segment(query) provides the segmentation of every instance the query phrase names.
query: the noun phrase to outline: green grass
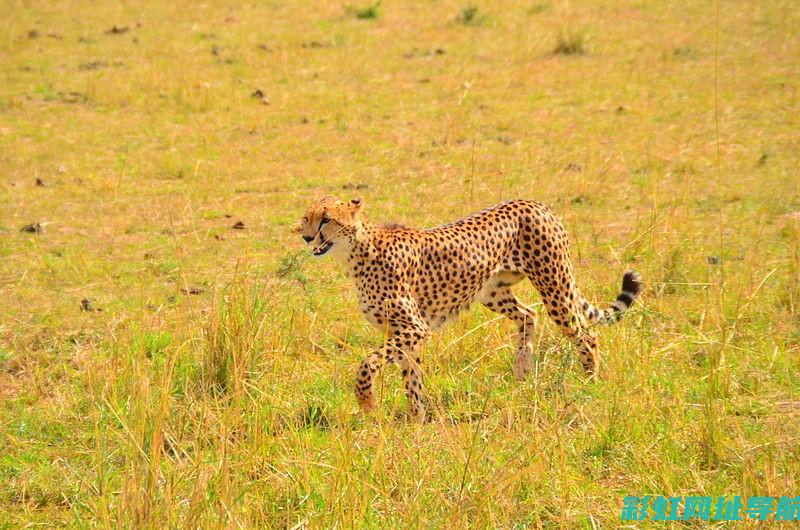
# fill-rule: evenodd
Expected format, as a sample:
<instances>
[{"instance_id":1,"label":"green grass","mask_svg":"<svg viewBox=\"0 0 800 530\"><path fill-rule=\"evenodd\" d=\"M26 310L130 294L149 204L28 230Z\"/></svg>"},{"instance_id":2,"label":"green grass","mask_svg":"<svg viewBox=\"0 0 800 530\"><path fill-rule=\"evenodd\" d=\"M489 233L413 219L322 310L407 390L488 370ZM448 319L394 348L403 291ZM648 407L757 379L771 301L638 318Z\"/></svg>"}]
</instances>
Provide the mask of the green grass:
<instances>
[{"instance_id":1,"label":"green grass","mask_svg":"<svg viewBox=\"0 0 800 530\"><path fill-rule=\"evenodd\" d=\"M352 10L356 18L364 20L373 19L377 18L379 15L379 7L380 5L379 2L363 8L357 8Z\"/></svg>"},{"instance_id":2,"label":"green grass","mask_svg":"<svg viewBox=\"0 0 800 530\"><path fill-rule=\"evenodd\" d=\"M170 527L447 527L616 528L624 495L797 495L800 488L800 373L800 182L799 12L791 0L720 6L718 51L715 4L706 2L611 2L347 4L258 2L234 7L205 3L100 3L75 0L60 4L5 2L0 28L0 347L0 528L32 525ZM522 384L512 378L514 327L478 307L432 338L424 353L432 422L421 426L407 422L399 372L387 369L374 417L360 414L352 392L355 367L382 339L359 315L354 290L336 263L312 260L292 229L310 200L328 194L365 197L368 217L418 226L441 224L506 199L524 197L547 202L563 219L573 239L573 258L582 290L592 301L611 302L623 270L636 267L647 282L643 299L618 326L602 330L602 379L585 383L575 352L548 322L530 285L516 291L540 313L534 374ZM590 54L553 53L560 43L584 45L590 27ZM42 233L19 231L40 222Z\"/></svg>"},{"instance_id":3,"label":"green grass","mask_svg":"<svg viewBox=\"0 0 800 530\"><path fill-rule=\"evenodd\" d=\"M479 8L471 4L461 9L457 18L458 22L466 26L477 25L481 23L483 17L479 16L478 12Z\"/></svg>"}]
</instances>

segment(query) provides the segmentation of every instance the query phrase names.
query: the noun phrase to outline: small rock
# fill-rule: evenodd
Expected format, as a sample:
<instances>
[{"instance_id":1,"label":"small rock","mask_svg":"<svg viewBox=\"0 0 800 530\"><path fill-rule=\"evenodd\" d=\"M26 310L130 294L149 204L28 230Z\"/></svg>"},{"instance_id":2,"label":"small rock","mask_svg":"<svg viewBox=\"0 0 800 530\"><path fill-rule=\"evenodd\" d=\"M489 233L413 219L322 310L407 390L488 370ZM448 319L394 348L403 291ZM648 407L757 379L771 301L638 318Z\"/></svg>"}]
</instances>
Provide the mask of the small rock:
<instances>
[{"instance_id":1,"label":"small rock","mask_svg":"<svg viewBox=\"0 0 800 530\"><path fill-rule=\"evenodd\" d=\"M182 293L188 295L197 295L201 294L205 292L205 289L201 287L197 286L190 286L188 287L183 287L181 290Z\"/></svg>"},{"instance_id":2,"label":"small rock","mask_svg":"<svg viewBox=\"0 0 800 530\"><path fill-rule=\"evenodd\" d=\"M271 102L261 89L257 88L250 94L252 98L260 100L261 103L267 105L271 104Z\"/></svg>"},{"instance_id":3,"label":"small rock","mask_svg":"<svg viewBox=\"0 0 800 530\"><path fill-rule=\"evenodd\" d=\"M75 104L76 103L85 103L88 101L88 97L84 94L74 91L68 92L58 92L57 94L62 102L67 103Z\"/></svg>"},{"instance_id":4,"label":"small rock","mask_svg":"<svg viewBox=\"0 0 800 530\"><path fill-rule=\"evenodd\" d=\"M38 222L34 222L23 226L20 231L27 233L42 233L43 229L42 225Z\"/></svg>"},{"instance_id":5,"label":"small rock","mask_svg":"<svg viewBox=\"0 0 800 530\"><path fill-rule=\"evenodd\" d=\"M244 223L242 222L244 221L239 220L230 227L233 229L239 230L243 230L246 228Z\"/></svg>"},{"instance_id":6,"label":"small rock","mask_svg":"<svg viewBox=\"0 0 800 530\"><path fill-rule=\"evenodd\" d=\"M79 70L84 71L96 70L98 69L105 68L109 65L107 62L100 60L95 60L90 62L80 64L78 67Z\"/></svg>"},{"instance_id":7,"label":"small rock","mask_svg":"<svg viewBox=\"0 0 800 530\"><path fill-rule=\"evenodd\" d=\"M109 34L123 34L129 31L129 27L127 26L119 26L115 25L104 33Z\"/></svg>"},{"instance_id":8,"label":"small rock","mask_svg":"<svg viewBox=\"0 0 800 530\"><path fill-rule=\"evenodd\" d=\"M39 34L38 30L32 29L34 30L29 30L27 35L29 39L34 39L38 38L40 34Z\"/></svg>"},{"instance_id":9,"label":"small rock","mask_svg":"<svg viewBox=\"0 0 800 530\"><path fill-rule=\"evenodd\" d=\"M86 298L81 300L80 305L81 310L86 312L90 312L94 311L94 308L92 303L90 299Z\"/></svg>"},{"instance_id":10,"label":"small rock","mask_svg":"<svg viewBox=\"0 0 800 530\"><path fill-rule=\"evenodd\" d=\"M583 166L581 164L577 163L569 163L566 167L567 172L568 171L579 172L583 170Z\"/></svg>"},{"instance_id":11,"label":"small rock","mask_svg":"<svg viewBox=\"0 0 800 530\"><path fill-rule=\"evenodd\" d=\"M426 51L425 50L421 50L415 47L409 52L403 54L403 57L408 59L418 57L432 57L438 55L443 55L447 53L445 49L440 47L430 49Z\"/></svg>"},{"instance_id":12,"label":"small rock","mask_svg":"<svg viewBox=\"0 0 800 530\"><path fill-rule=\"evenodd\" d=\"M44 180L40 178L36 178L35 183L36 186L41 187L46 187L46 184Z\"/></svg>"},{"instance_id":13,"label":"small rock","mask_svg":"<svg viewBox=\"0 0 800 530\"><path fill-rule=\"evenodd\" d=\"M344 190L367 190L369 189L369 185L365 183L347 183L342 186L343 191Z\"/></svg>"},{"instance_id":14,"label":"small rock","mask_svg":"<svg viewBox=\"0 0 800 530\"><path fill-rule=\"evenodd\" d=\"M706 260L709 265L718 265L721 263L721 259L717 256L711 255L706 257Z\"/></svg>"}]
</instances>

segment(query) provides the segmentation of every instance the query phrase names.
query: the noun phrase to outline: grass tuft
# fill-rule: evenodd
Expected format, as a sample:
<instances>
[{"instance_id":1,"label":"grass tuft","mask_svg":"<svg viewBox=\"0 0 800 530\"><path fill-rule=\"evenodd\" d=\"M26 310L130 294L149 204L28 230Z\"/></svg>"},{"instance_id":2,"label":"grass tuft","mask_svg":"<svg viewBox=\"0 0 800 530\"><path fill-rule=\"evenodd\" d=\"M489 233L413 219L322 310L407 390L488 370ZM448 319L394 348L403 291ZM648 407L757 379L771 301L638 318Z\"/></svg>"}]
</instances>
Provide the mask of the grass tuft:
<instances>
[{"instance_id":1,"label":"grass tuft","mask_svg":"<svg viewBox=\"0 0 800 530\"><path fill-rule=\"evenodd\" d=\"M171 345L173 338L171 334L167 332L147 332L141 335L141 339L142 349L146 357L150 358L154 358L164 353L169 346Z\"/></svg>"},{"instance_id":2,"label":"grass tuft","mask_svg":"<svg viewBox=\"0 0 800 530\"><path fill-rule=\"evenodd\" d=\"M368 20L377 19L379 15L380 2L378 2L368 6L359 8L351 8L351 11L357 19L364 20Z\"/></svg>"},{"instance_id":3,"label":"grass tuft","mask_svg":"<svg viewBox=\"0 0 800 530\"><path fill-rule=\"evenodd\" d=\"M211 309L209 317L204 329L201 355L200 380L203 389L217 395L223 396L233 393L240 394L256 372L259 365L264 359L265 339L269 330L267 323L269 302L257 285L247 285L238 279L222 290Z\"/></svg>"},{"instance_id":4,"label":"grass tuft","mask_svg":"<svg viewBox=\"0 0 800 530\"><path fill-rule=\"evenodd\" d=\"M477 6L469 5L462 8L458 15L456 19L458 23L467 26L476 26L482 23L484 17L479 15L479 11Z\"/></svg>"},{"instance_id":5,"label":"grass tuft","mask_svg":"<svg viewBox=\"0 0 800 530\"><path fill-rule=\"evenodd\" d=\"M557 41L552 53L566 55L584 55L589 53L587 42L587 35L585 30L578 30L567 28L563 28L558 32Z\"/></svg>"},{"instance_id":6,"label":"grass tuft","mask_svg":"<svg viewBox=\"0 0 800 530\"><path fill-rule=\"evenodd\" d=\"M301 423L304 427L308 428L312 427L324 430L327 430L330 426L330 421L324 409L318 405L309 405L304 411L301 419Z\"/></svg>"}]
</instances>

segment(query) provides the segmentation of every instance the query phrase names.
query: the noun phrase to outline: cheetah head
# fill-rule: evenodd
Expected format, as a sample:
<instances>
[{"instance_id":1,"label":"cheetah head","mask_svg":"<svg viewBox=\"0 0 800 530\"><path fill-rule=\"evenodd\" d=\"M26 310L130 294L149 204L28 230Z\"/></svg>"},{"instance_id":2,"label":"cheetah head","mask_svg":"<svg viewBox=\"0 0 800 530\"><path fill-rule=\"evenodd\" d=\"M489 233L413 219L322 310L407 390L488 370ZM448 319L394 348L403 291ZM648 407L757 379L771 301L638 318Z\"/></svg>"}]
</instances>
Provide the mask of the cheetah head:
<instances>
[{"instance_id":1,"label":"cheetah head","mask_svg":"<svg viewBox=\"0 0 800 530\"><path fill-rule=\"evenodd\" d=\"M305 242L311 246L313 256L321 257L333 249L335 254L346 257L353 242L362 227L361 211L364 203L360 197L346 202L341 201L331 196L327 196L311 205L306 212L297 231L300 232Z\"/></svg>"}]
</instances>

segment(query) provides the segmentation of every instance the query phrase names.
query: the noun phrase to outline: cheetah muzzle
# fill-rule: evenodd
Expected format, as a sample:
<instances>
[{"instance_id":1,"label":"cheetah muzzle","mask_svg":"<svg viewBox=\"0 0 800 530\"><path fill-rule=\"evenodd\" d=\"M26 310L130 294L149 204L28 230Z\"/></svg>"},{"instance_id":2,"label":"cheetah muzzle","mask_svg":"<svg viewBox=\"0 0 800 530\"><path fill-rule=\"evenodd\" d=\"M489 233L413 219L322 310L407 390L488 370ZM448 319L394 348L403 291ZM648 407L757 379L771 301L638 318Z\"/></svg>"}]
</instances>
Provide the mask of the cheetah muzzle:
<instances>
[{"instance_id":1,"label":"cheetah muzzle","mask_svg":"<svg viewBox=\"0 0 800 530\"><path fill-rule=\"evenodd\" d=\"M369 322L388 334L383 346L363 360L356 374L356 399L366 412L377 406L373 383L379 371L388 364L397 364L401 368L413 418L422 420L425 414L420 349L432 332L467 309L476 301L512 320L518 327L517 346L512 372L520 380L530 371L536 314L516 299L510 288L526 278L537 288L549 317L577 347L583 367L590 377L597 376L599 365L598 339L592 323L616 323L641 293L643 286L640 276L634 270L624 273L621 292L607 310L594 307L580 293L573 275L567 234L562 224L546 205L526 200L513 200L489 208L460 220L434 228L416 229L395 225L373 225L363 215L364 200L340 201L329 195L309 207L298 229L315 256L331 255L343 263L357 287L360 309Z\"/></svg>"},{"instance_id":2,"label":"cheetah muzzle","mask_svg":"<svg viewBox=\"0 0 800 530\"><path fill-rule=\"evenodd\" d=\"M312 253L313 255L318 257L322 256L328 252L333 246L333 243L329 242L325 242L318 247L313 250Z\"/></svg>"}]
</instances>

